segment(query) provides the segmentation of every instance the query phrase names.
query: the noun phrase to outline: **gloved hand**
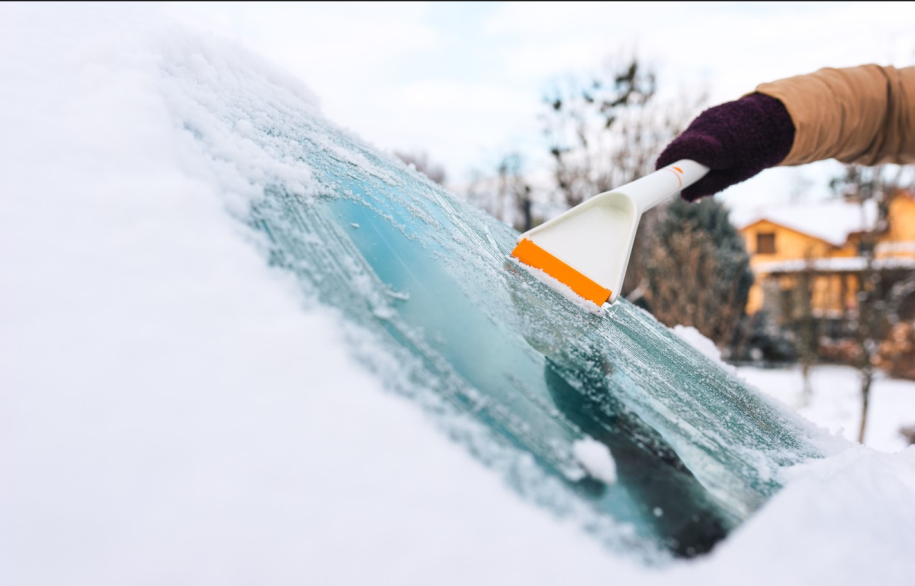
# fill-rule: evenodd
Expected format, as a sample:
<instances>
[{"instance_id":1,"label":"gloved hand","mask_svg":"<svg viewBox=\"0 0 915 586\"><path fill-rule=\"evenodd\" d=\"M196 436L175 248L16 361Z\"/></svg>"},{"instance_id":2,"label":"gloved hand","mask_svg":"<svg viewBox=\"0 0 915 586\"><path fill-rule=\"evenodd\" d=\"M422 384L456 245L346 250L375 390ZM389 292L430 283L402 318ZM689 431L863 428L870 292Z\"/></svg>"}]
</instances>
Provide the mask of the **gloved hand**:
<instances>
[{"instance_id":1,"label":"gloved hand","mask_svg":"<svg viewBox=\"0 0 915 586\"><path fill-rule=\"evenodd\" d=\"M710 168L709 173L699 181L681 192L681 197L688 201L694 201L704 196L712 195L732 185L750 178L767 168L777 165L787 156L793 144L795 128L791 118L781 101L761 93L754 93L735 101L725 103L706 110L691 123L688 128L668 145L658 158L655 168L660 168L682 159L691 159Z\"/></svg>"}]
</instances>

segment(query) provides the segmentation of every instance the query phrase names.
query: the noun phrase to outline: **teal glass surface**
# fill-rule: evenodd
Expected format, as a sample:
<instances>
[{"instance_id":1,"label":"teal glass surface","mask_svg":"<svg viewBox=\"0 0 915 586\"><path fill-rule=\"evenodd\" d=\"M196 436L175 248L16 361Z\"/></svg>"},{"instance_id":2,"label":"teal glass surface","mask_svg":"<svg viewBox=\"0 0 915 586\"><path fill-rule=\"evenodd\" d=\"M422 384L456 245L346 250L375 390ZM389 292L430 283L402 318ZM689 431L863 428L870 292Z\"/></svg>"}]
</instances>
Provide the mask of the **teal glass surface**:
<instances>
[{"instance_id":1,"label":"teal glass surface","mask_svg":"<svg viewBox=\"0 0 915 586\"><path fill-rule=\"evenodd\" d=\"M260 130L285 145L286 155L308 163L316 188L306 196L276 180L252 206L247 221L263 235L271 263L293 273L308 297L340 310L355 353L393 389L421 405L438 426L522 495L561 516L570 517L607 544L653 560L704 553L779 489L778 469L822 455L812 431L798 419L776 407L679 339L650 315L623 300L597 315L584 310L531 276L508 257L518 233L317 117L301 117L280 127L265 121ZM573 442L588 436L607 445L617 465L618 481L609 485L591 477L573 455ZM346 426L346 413L327 414Z\"/></svg>"}]
</instances>

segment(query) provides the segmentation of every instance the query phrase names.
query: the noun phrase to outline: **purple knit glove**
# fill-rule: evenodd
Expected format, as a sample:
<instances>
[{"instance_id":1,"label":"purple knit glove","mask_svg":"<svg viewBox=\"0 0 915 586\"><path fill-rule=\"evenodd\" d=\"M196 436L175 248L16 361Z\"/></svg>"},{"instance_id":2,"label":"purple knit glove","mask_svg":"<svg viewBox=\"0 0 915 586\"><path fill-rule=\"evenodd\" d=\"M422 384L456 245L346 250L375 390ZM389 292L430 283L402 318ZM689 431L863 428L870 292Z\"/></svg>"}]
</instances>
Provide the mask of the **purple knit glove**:
<instances>
[{"instance_id":1,"label":"purple knit glove","mask_svg":"<svg viewBox=\"0 0 915 586\"><path fill-rule=\"evenodd\" d=\"M775 98L755 92L736 101L724 103L706 110L695 119L686 130L668 145L658 158L655 168L660 168L682 159L691 159L710 168L709 173L698 182L682 191L681 197L688 201L694 201L702 197L714 194L730 186L750 178L767 168L775 166L785 159L793 144L795 132L794 124L782 102Z\"/></svg>"}]
</instances>

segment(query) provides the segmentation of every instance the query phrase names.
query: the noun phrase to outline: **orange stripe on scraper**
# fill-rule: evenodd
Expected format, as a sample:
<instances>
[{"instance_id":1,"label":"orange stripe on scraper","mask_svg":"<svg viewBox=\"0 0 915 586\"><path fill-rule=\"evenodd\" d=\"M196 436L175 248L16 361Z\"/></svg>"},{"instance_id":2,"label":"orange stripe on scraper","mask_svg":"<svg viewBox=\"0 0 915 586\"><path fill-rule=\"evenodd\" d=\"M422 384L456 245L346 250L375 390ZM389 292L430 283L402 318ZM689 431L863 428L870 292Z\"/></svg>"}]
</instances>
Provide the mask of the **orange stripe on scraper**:
<instances>
[{"instance_id":1,"label":"orange stripe on scraper","mask_svg":"<svg viewBox=\"0 0 915 586\"><path fill-rule=\"evenodd\" d=\"M605 288L537 245L525 237L516 247L511 254L524 264L543 271L572 289L578 295L598 305L602 304L608 300L612 293L609 289Z\"/></svg>"}]
</instances>

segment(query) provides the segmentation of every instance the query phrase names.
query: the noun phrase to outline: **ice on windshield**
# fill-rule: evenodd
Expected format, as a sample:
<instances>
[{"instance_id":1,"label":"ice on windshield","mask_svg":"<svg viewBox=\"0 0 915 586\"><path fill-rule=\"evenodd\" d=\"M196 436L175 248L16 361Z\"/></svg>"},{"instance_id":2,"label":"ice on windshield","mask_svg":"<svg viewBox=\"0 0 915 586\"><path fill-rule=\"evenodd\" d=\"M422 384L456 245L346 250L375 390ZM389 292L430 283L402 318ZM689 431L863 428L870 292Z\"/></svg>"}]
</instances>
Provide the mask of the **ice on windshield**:
<instances>
[{"instance_id":1,"label":"ice on windshield","mask_svg":"<svg viewBox=\"0 0 915 586\"><path fill-rule=\"evenodd\" d=\"M509 257L518 233L326 121L313 109L292 106L280 93L223 92L226 81L193 74L194 63L176 59L166 66L172 83L182 85L171 106L202 149L249 181L239 191L258 186L258 197L233 211L264 236L260 243L271 263L292 273L309 298L334 307L345 316L354 350L394 390L420 404L446 433L486 465L496 469L521 495L563 516L570 517L608 544L657 561L670 553L688 556L708 550L780 488L779 469L823 455L813 440L816 434L798 419L770 404L641 310L623 300L601 313L587 312L516 265ZM615 475L598 473L574 453L583 440L605 445ZM230 103L209 104L215 95Z\"/></svg>"}]
</instances>

